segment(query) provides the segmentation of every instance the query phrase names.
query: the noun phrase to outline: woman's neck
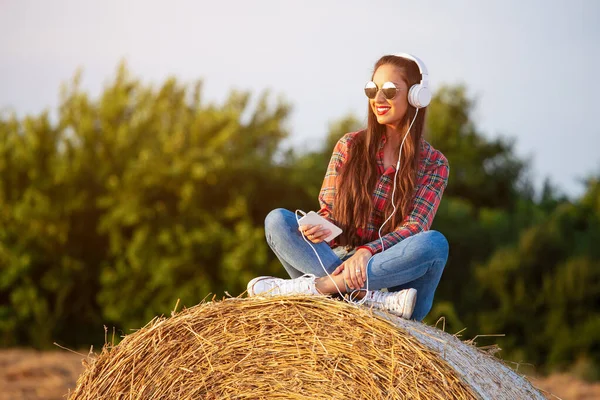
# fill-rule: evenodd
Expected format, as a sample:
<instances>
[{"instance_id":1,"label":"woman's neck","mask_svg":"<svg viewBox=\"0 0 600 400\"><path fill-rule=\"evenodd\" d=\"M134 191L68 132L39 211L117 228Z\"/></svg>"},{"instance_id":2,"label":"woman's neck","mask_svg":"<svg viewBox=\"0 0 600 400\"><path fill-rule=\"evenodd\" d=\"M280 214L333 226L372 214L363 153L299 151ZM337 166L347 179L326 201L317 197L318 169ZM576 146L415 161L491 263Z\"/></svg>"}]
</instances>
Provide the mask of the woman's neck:
<instances>
[{"instance_id":1,"label":"woman's neck","mask_svg":"<svg viewBox=\"0 0 600 400\"><path fill-rule=\"evenodd\" d=\"M391 149L395 149L399 148L401 142L403 138L402 139L402 134L396 129L392 127L388 126L386 128L386 141L387 146Z\"/></svg>"}]
</instances>

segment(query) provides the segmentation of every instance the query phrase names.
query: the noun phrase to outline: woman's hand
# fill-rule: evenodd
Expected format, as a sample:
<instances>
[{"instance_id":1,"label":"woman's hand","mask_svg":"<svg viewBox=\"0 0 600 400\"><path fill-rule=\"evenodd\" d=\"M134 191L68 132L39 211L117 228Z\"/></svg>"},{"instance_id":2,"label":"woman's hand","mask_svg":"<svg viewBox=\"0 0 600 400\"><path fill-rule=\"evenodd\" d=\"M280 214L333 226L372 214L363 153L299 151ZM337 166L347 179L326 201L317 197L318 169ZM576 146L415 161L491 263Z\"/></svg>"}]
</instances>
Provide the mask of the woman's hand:
<instances>
[{"instance_id":1,"label":"woman's hand","mask_svg":"<svg viewBox=\"0 0 600 400\"><path fill-rule=\"evenodd\" d=\"M359 289L363 287L366 279L366 269L368 261L371 257L371 252L363 248L362 249L358 249L356 253L348 259L333 272L332 275L337 275L343 272L344 280L349 288L355 290Z\"/></svg>"},{"instance_id":2,"label":"woman's hand","mask_svg":"<svg viewBox=\"0 0 600 400\"><path fill-rule=\"evenodd\" d=\"M299 230L303 233L306 238L313 243L320 243L331 234L330 230L322 227L322 225L303 225L299 226Z\"/></svg>"}]
</instances>

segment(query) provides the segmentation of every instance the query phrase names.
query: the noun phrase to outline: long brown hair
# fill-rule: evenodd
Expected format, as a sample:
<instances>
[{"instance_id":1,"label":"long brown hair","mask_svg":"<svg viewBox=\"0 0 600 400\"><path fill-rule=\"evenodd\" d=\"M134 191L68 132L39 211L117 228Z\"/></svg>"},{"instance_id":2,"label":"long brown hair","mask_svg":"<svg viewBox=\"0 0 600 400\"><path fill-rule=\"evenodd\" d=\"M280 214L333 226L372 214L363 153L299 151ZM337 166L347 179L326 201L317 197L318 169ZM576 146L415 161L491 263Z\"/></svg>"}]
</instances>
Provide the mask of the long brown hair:
<instances>
[{"instance_id":1,"label":"long brown hair","mask_svg":"<svg viewBox=\"0 0 600 400\"><path fill-rule=\"evenodd\" d=\"M368 110L368 124L366 130L360 132L351 143L347 162L338 175L337 188L333 210L333 217L344 232L340 238L340 244L354 247L364 244L358 234L357 229L366 230L374 206L372 196L379 177L377 165L377 154L382 137L386 131L386 127L378 123L369 103ZM397 185L394 197L397 209L395 214L382 230L382 235L394 230L399 225L409 212L413 201L419 163L420 143L423 133L426 108L420 110L402 149L402 156L400 170L397 175ZM399 69L408 87L420 82L421 76L418 66L414 61L401 57L386 55L379 59L374 66L373 75L380 66L390 64ZM417 110L409 104L405 115L397 129L399 133L405 134ZM390 192L382 222L392 214L391 193Z\"/></svg>"}]
</instances>

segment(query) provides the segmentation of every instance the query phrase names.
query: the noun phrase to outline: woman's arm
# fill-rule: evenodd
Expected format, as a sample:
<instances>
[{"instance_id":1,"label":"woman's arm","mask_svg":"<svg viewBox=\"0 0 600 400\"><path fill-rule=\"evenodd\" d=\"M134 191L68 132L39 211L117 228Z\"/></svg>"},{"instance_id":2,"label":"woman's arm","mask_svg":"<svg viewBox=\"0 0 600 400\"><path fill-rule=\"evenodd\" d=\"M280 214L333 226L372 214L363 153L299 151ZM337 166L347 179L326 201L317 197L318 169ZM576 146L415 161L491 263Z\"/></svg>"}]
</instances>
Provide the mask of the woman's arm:
<instances>
[{"instance_id":1,"label":"woman's arm","mask_svg":"<svg viewBox=\"0 0 600 400\"><path fill-rule=\"evenodd\" d=\"M333 211L333 207L336 191L336 181L342 167L346 162L348 157L349 143L356 133L350 133L343 136L336 144L329 162L328 166L322 185L319 196L319 202L321 207L318 214L326 218L335 224L336 223L332 215Z\"/></svg>"},{"instance_id":2,"label":"woman's arm","mask_svg":"<svg viewBox=\"0 0 600 400\"><path fill-rule=\"evenodd\" d=\"M318 214L336 225L336 223L332 216L333 210L333 206L336 190L336 180L341 168L347 160L348 142L352 134L347 134L336 143L324 178L319 197L319 202L321 207ZM320 243L332 233L321 225L303 225L298 228L307 239L313 243ZM331 246L335 246L335 238L327 244Z\"/></svg>"},{"instance_id":3,"label":"woman's arm","mask_svg":"<svg viewBox=\"0 0 600 400\"><path fill-rule=\"evenodd\" d=\"M435 167L430 170L419 184L413 204L413 209L405 218L400 226L393 231L381 237L386 250L387 249L404 239L422 231L426 231L430 228L436 213L444 191L447 185L449 171L449 167L446 159L442 157L437 163ZM359 247L368 249L372 255L382 251L382 247L381 240L378 239Z\"/></svg>"}]
</instances>

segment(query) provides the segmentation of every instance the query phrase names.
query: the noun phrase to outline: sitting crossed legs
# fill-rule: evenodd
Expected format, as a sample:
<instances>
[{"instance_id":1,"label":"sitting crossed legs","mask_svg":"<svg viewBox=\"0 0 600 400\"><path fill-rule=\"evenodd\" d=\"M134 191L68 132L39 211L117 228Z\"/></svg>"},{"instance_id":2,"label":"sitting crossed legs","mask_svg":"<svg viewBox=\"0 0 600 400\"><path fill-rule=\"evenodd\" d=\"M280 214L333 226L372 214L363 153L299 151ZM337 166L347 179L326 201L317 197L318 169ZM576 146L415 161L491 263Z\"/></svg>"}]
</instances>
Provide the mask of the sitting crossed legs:
<instances>
[{"instance_id":1,"label":"sitting crossed legs","mask_svg":"<svg viewBox=\"0 0 600 400\"><path fill-rule=\"evenodd\" d=\"M342 274L330 275L349 257L331 249L327 243L312 244L323 264L321 265L310 244L306 242L298 229L298 224L294 213L284 209L277 209L270 212L265 221L266 238L269 245L279 259L291 278L257 277L248 283L248 296L264 295L269 296L292 294L332 294L354 292L353 298L363 299L364 303L375 308L384 309L403 318L421 321L431 309L434 295L448 257L448 244L444 236L436 231L425 231L405 239L381 253L375 254L367 264L367 283L358 291L349 288ZM388 288L388 292L381 292L382 288Z\"/></svg>"}]
</instances>

